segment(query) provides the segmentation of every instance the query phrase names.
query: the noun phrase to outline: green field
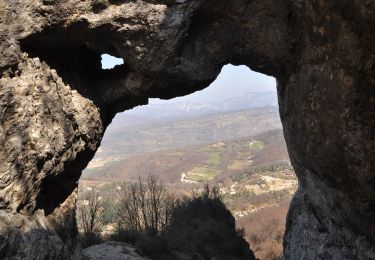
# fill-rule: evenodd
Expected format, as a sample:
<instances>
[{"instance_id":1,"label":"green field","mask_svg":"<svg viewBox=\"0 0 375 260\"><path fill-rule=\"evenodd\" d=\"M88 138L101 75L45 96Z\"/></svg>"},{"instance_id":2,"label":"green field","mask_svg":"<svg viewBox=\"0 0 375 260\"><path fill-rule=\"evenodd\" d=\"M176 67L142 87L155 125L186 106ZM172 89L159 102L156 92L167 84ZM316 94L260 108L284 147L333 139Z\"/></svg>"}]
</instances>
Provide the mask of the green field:
<instances>
[{"instance_id":1,"label":"green field","mask_svg":"<svg viewBox=\"0 0 375 260\"><path fill-rule=\"evenodd\" d=\"M189 171L188 179L193 181L200 182L206 182L214 179L218 173L219 172L218 170L206 167L194 167L190 173Z\"/></svg>"},{"instance_id":2,"label":"green field","mask_svg":"<svg viewBox=\"0 0 375 260\"><path fill-rule=\"evenodd\" d=\"M215 166L220 164L221 162L221 153L219 152L215 152L210 154L210 159L206 162L211 165L215 165Z\"/></svg>"},{"instance_id":3,"label":"green field","mask_svg":"<svg viewBox=\"0 0 375 260\"><path fill-rule=\"evenodd\" d=\"M255 141L250 143L250 148L254 150L261 150L265 147L264 146L263 142L259 141Z\"/></svg>"}]
</instances>

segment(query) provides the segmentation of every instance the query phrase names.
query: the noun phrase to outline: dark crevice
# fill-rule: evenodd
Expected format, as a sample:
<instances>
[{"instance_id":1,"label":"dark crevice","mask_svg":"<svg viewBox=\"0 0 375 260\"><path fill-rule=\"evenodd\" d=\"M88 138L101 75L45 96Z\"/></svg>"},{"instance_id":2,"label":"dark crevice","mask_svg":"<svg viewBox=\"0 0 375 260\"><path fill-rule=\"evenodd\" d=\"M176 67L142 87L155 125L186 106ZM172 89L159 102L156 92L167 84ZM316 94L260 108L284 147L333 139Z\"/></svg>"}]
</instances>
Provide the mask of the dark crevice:
<instances>
[{"instance_id":1,"label":"dark crevice","mask_svg":"<svg viewBox=\"0 0 375 260\"><path fill-rule=\"evenodd\" d=\"M36 200L36 209L43 209L46 215L49 215L65 201L67 197L72 194L78 185L78 181L81 175L83 169L87 166L88 162L92 159L95 153L91 150L86 150L86 151L79 153L75 159L71 162L67 162L65 166L65 170L61 173L57 175L48 175L44 180L42 184L41 189Z\"/></svg>"},{"instance_id":2,"label":"dark crevice","mask_svg":"<svg viewBox=\"0 0 375 260\"><path fill-rule=\"evenodd\" d=\"M93 101L98 106L104 106L105 100L100 99L104 96L97 93L104 92L108 85L100 84L104 81L109 78L121 77L121 75L126 73L124 65L118 66L111 70L103 70L101 63L101 53L99 52L93 51L82 45L71 49L56 50L55 48L41 50L30 48L31 45L25 45L24 50L29 53L29 57L37 57L48 64L52 68L56 70L58 74L63 80L65 84L69 84L71 88L78 91L83 96Z\"/></svg>"},{"instance_id":3,"label":"dark crevice","mask_svg":"<svg viewBox=\"0 0 375 260\"><path fill-rule=\"evenodd\" d=\"M68 28L63 28L60 26L55 26L51 28L47 28L40 32L22 40L20 43L22 51L27 53L32 58L37 57L48 64L51 68L56 70L58 74L63 80L65 84L69 84L72 89L76 90L83 96L91 100L99 107L105 107L112 97L108 95L108 88L115 87L121 83L126 74L125 65L119 65L110 70L102 70L101 56L104 52L117 57L119 56L114 47L111 46L109 42L110 37L108 37L108 42L101 42L92 37L93 32L89 33L81 33L81 31L90 32L87 28L86 22L82 21Z\"/></svg>"}]
</instances>

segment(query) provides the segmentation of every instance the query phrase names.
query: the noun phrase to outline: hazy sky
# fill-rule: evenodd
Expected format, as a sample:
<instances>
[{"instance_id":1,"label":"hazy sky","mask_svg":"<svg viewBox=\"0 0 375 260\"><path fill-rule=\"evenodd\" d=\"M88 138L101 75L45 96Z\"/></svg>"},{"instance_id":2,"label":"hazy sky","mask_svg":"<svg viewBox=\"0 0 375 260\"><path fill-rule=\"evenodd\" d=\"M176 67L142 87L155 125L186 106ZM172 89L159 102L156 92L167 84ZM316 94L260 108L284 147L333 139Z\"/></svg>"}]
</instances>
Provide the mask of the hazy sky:
<instances>
[{"instance_id":1,"label":"hazy sky","mask_svg":"<svg viewBox=\"0 0 375 260\"><path fill-rule=\"evenodd\" d=\"M239 96L247 92L255 92L276 91L276 82L274 78L252 71L246 66L234 66L230 64L224 66L217 79L207 88L184 97L179 97L167 102L215 102L223 101L229 98ZM106 54L102 56L102 65L103 69L111 68L115 65L118 65L123 63L122 59L115 58ZM150 101L150 103L155 103L166 102L155 99Z\"/></svg>"}]
</instances>

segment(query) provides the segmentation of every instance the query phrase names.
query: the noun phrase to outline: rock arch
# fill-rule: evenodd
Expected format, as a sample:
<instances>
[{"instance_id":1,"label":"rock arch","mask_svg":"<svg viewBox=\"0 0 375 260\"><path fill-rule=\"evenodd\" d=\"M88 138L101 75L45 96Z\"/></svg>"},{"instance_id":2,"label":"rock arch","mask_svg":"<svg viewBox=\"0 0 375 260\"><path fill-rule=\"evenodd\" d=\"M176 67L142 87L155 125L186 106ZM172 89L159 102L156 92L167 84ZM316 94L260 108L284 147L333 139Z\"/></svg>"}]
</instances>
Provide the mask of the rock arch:
<instances>
[{"instance_id":1,"label":"rock arch","mask_svg":"<svg viewBox=\"0 0 375 260\"><path fill-rule=\"evenodd\" d=\"M100 0L54 0L20 1L2 0L0 4L0 122L0 257L22 257L59 259L80 258L80 250L77 243L74 213L77 180L99 145L105 129L116 113L147 102L148 97L170 98L190 93L208 86L216 77L224 63L245 64L253 70L277 77L280 113L290 156L300 182L300 187L291 204L284 241L286 259L333 258L369 258L374 256L375 225L373 221L375 214L375 154L375 58L374 43L375 5L372 1L320 0L303 1L239 0L138 0L122 1ZM108 53L126 60L126 67L120 66L110 71L100 71L100 53Z\"/></svg>"}]
</instances>

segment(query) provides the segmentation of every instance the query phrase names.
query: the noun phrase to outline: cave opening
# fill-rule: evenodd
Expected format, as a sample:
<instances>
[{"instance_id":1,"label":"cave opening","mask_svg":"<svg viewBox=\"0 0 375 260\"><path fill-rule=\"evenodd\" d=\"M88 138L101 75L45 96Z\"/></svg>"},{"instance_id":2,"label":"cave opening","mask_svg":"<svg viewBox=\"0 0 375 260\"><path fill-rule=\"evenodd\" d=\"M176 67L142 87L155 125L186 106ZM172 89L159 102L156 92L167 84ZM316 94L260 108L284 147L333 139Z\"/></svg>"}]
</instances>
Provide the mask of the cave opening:
<instances>
[{"instance_id":1,"label":"cave opening","mask_svg":"<svg viewBox=\"0 0 375 260\"><path fill-rule=\"evenodd\" d=\"M244 65L238 66L229 64L224 66L216 80L207 88L189 95L168 100L150 99L148 105L138 107L118 114L109 126L100 147L95 156L83 173L80 180L78 206L86 201L86 195L95 190L107 205L112 203L122 182L134 183L140 175L154 174L160 178L169 190L183 194L199 189L206 183L219 187L227 206L235 217L238 228L244 227L246 231L245 237L253 249L257 247L256 256L262 258L271 252L282 255L282 239L285 228L286 215L291 198L297 188L297 181L290 163L278 111L278 105L275 79L253 71ZM109 230L114 220L114 212L111 210L105 213ZM108 59L105 65L103 55L102 63L103 69L120 61Z\"/></svg>"},{"instance_id":2,"label":"cave opening","mask_svg":"<svg viewBox=\"0 0 375 260\"><path fill-rule=\"evenodd\" d=\"M108 91L109 88L116 88L127 74L127 70L125 62L120 56L116 48L112 46L110 40L102 41L95 39L95 33L88 35L82 35L81 31L85 30L87 24L83 23L79 23L66 29L61 23L44 29L37 33L24 38L20 43L21 50L31 58L37 58L55 70L65 83L85 97L93 101L99 107L104 107L109 103L113 102L117 97L115 91ZM56 35L65 35L63 40ZM88 42L86 37L90 39Z\"/></svg>"}]
</instances>

